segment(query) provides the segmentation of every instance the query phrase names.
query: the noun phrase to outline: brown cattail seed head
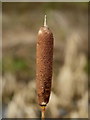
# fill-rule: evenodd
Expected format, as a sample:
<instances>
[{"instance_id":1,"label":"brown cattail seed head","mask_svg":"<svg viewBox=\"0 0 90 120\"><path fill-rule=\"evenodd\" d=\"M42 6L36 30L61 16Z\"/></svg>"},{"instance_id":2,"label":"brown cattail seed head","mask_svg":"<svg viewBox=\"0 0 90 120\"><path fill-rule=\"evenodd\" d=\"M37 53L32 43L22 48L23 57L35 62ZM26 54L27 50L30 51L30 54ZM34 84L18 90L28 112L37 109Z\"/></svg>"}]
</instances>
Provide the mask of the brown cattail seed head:
<instances>
[{"instance_id":1,"label":"brown cattail seed head","mask_svg":"<svg viewBox=\"0 0 90 120\"><path fill-rule=\"evenodd\" d=\"M38 33L37 48L37 58L36 62L37 66L36 73L37 87L38 101L39 105L43 106L47 104L49 100L51 89L52 73L52 69L53 53L53 35L49 28L46 26L42 27L41 27Z\"/></svg>"}]
</instances>

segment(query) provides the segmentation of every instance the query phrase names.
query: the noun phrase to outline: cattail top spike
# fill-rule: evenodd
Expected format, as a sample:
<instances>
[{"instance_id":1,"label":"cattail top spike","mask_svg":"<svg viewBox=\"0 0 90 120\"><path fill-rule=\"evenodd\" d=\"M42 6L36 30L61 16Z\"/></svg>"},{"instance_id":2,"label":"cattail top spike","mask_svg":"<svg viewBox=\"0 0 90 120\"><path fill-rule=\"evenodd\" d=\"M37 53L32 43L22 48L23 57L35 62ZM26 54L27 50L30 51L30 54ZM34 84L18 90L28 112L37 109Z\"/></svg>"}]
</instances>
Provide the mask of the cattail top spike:
<instances>
[{"instance_id":1,"label":"cattail top spike","mask_svg":"<svg viewBox=\"0 0 90 120\"><path fill-rule=\"evenodd\" d=\"M44 27L47 27L47 16L45 14L44 21Z\"/></svg>"}]
</instances>

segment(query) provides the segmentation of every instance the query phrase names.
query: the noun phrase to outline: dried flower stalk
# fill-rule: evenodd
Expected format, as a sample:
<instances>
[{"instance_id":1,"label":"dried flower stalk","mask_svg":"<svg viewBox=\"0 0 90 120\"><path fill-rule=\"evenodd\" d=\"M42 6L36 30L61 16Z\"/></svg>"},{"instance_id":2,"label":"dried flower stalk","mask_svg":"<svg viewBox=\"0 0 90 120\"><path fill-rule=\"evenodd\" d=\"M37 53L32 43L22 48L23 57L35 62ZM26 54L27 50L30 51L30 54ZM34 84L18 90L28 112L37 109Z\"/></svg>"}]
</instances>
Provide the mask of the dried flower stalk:
<instances>
[{"instance_id":1,"label":"dried flower stalk","mask_svg":"<svg viewBox=\"0 0 90 120\"><path fill-rule=\"evenodd\" d=\"M40 106L46 106L49 101L49 99L51 91L52 75L52 70L53 54L53 35L51 31L48 27L46 23L46 16L45 14L44 25L44 26L40 28L39 32L38 33L37 48L37 53L36 66L37 64L36 73L37 89L38 98L38 102Z\"/></svg>"}]
</instances>

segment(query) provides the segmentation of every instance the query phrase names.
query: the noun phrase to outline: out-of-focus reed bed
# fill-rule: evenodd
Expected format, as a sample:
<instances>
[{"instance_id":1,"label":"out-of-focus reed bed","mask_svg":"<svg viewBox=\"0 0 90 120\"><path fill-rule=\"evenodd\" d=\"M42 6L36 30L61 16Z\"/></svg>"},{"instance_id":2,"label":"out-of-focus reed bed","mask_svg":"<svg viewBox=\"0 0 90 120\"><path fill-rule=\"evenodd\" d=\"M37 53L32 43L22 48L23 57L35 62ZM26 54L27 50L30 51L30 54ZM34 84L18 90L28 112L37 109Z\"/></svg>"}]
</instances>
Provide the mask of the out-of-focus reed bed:
<instances>
[{"instance_id":1,"label":"out-of-focus reed bed","mask_svg":"<svg viewBox=\"0 0 90 120\"><path fill-rule=\"evenodd\" d=\"M48 104L46 113L46 117L55 118L61 117L62 118L88 118L88 72L87 70L89 65L87 60L88 48L87 27L88 29L87 18L87 7L85 8L82 7L74 10L71 6L68 10L61 10L57 7L53 6L52 8L48 9L47 13L48 19L48 24L52 30L54 34L55 42L54 50L53 79L52 90L49 104ZM42 20L44 16L40 11L39 7L35 10L30 11L30 13L23 10L22 14L15 12L6 11L4 6L3 19L3 67L2 71L3 75L1 81L2 79L2 87L3 109L3 113L5 117L13 118L33 118L40 117L40 110L38 105L37 105L35 72L36 50L36 45L37 33L39 28L43 22ZM25 6L18 8L19 12ZM36 23L35 17L37 20L37 24L33 24ZM37 14L41 16L37 18ZM45 8L48 5L47 2ZM8 9L13 9L12 7ZM4 108L5 105L5 110Z\"/></svg>"}]
</instances>

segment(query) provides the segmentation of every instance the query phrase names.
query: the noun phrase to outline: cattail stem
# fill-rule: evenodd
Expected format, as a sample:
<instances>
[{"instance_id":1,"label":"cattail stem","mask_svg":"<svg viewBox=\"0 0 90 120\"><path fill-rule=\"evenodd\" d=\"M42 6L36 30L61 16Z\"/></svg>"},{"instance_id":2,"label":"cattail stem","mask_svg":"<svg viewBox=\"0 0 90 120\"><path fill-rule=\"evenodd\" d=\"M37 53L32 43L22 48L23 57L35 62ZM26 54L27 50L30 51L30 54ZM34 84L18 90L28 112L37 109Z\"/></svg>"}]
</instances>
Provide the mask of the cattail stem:
<instances>
[{"instance_id":1,"label":"cattail stem","mask_svg":"<svg viewBox=\"0 0 90 120\"><path fill-rule=\"evenodd\" d=\"M41 116L42 120L46 119L45 118L45 106L41 106L41 113L42 115Z\"/></svg>"}]
</instances>

